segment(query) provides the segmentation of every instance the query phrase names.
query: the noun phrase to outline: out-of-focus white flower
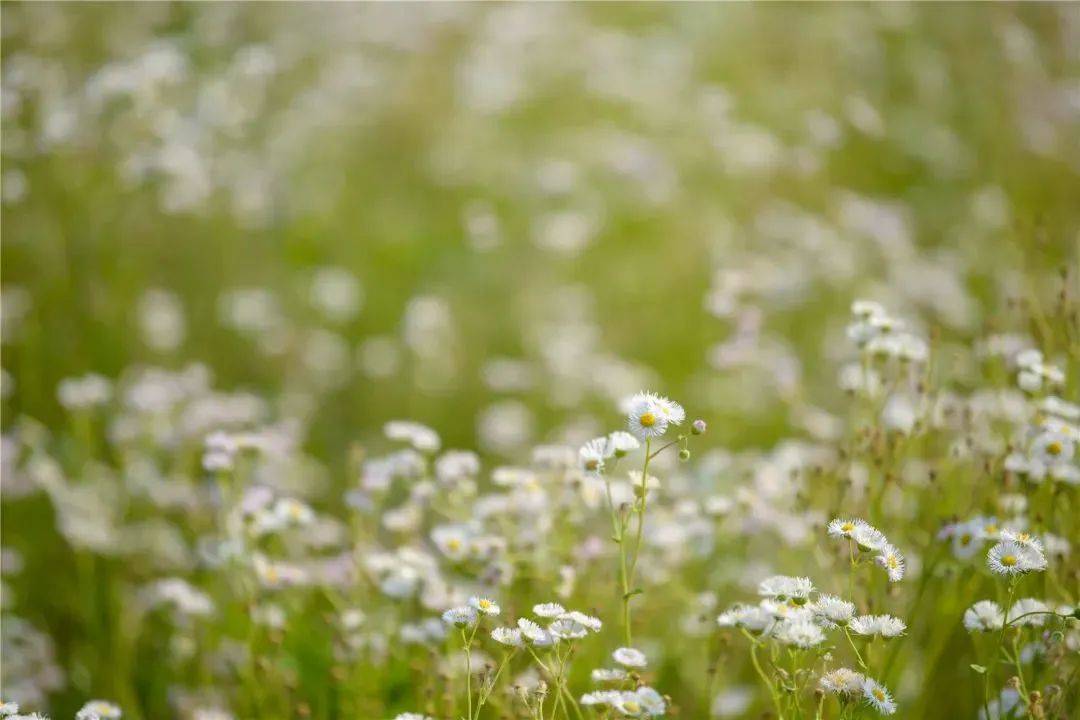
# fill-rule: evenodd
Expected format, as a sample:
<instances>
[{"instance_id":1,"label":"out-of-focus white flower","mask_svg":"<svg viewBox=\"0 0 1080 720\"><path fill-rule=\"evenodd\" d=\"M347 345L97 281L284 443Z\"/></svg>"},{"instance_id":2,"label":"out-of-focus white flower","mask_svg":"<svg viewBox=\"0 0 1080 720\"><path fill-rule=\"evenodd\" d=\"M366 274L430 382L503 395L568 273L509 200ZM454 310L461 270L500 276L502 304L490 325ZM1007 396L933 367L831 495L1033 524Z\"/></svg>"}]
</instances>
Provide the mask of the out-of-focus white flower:
<instances>
[{"instance_id":1,"label":"out-of-focus white flower","mask_svg":"<svg viewBox=\"0 0 1080 720\"><path fill-rule=\"evenodd\" d=\"M640 650L630 647L620 647L615 650L612 655L613 659L618 663L626 667L638 668L642 668L646 666L647 662L646 656Z\"/></svg>"}]
</instances>

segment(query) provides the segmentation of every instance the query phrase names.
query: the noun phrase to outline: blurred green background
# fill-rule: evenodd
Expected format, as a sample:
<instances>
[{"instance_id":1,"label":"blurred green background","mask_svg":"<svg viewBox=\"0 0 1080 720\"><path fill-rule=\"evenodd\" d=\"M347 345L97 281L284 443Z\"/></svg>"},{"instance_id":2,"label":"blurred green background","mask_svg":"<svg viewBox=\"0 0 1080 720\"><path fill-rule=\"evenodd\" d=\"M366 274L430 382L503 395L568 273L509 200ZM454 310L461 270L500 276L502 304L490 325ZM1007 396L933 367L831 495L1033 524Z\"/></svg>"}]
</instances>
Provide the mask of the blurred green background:
<instances>
[{"instance_id":1,"label":"blurred green background","mask_svg":"<svg viewBox=\"0 0 1080 720\"><path fill-rule=\"evenodd\" d=\"M450 445L474 446L477 416L498 396L520 396L535 437L558 431L568 408L607 409L613 394L597 387L649 378L702 413L742 418L722 439L743 444L777 436L776 367L709 366L709 347L736 336L746 307L764 310L759 333L807 379L832 383L832 370L814 363L836 340L830 322L855 294L887 292L961 335L991 324L1023 271L1053 272L1075 259L1078 207L1078 15L1076 5L775 5L619 4L537 5L109 4L5 3L3 7L3 206L4 367L15 387L5 410L55 422L57 380L91 370L112 376L134 363L206 362L222 387L317 389L319 422L312 441L333 449L399 415L420 418L442 431ZM222 325L219 296L234 287L263 287L275 294L287 338L273 354ZM344 322L328 323L306 303L312 272L323 266L343 267L362 284L363 308ZM185 333L175 349L155 350L140 340L139 304L148 288L165 288L182 304ZM533 375L531 388L503 394L484 383L483 364L495 356L522 360ZM437 297L440 311L416 334L442 335L426 357L405 339L409 301ZM313 383L301 357L319 328L331 332L334 382ZM365 375L356 348L373 335L398 352L398 363L384 378ZM721 286L733 299L719 318L707 313L707 294ZM616 378L600 357L618 358L635 377ZM731 399L746 385L763 388L749 403Z\"/></svg>"}]
</instances>

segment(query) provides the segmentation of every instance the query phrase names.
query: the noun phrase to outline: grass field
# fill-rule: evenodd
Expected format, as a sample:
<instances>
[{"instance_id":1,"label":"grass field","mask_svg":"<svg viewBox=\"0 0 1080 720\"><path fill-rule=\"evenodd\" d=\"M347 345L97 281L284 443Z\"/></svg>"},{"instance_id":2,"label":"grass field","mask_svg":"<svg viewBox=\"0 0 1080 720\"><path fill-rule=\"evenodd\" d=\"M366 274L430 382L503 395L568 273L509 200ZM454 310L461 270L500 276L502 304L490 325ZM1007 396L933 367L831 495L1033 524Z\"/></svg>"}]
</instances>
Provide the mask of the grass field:
<instances>
[{"instance_id":1,"label":"grass field","mask_svg":"<svg viewBox=\"0 0 1080 720\"><path fill-rule=\"evenodd\" d=\"M55 718L456 720L624 718L1075 718L1080 702L1080 275L1080 6L1075 4L317 3L4 3L0 6L2 421L0 700Z\"/></svg>"}]
</instances>

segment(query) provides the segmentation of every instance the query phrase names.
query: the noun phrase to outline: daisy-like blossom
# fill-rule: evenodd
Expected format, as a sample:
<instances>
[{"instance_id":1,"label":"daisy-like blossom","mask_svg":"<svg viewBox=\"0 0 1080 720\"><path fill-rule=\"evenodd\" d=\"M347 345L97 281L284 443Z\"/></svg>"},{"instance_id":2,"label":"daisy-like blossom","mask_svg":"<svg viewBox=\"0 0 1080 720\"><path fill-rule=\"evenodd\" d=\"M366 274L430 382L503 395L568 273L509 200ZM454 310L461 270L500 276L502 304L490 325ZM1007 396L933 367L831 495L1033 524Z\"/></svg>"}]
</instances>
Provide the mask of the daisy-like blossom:
<instances>
[{"instance_id":1,"label":"daisy-like blossom","mask_svg":"<svg viewBox=\"0 0 1080 720\"><path fill-rule=\"evenodd\" d=\"M1038 435L1032 442L1030 452L1031 458L1047 465L1054 465L1071 461L1075 453L1076 446L1074 441L1063 433L1053 430L1049 430Z\"/></svg>"},{"instance_id":2,"label":"daisy-like blossom","mask_svg":"<svg viewBox=\"0 0 1080 720\"><path fill-rule=\"evenodd\" d=\"M619 691L607 690L605 691L598 691L587 693L581 697L580 701L582 705L591 706L607 706L614 707L617 702L622 698L623 693Z\"/></svg>"},{"instance_id":3,"label":"daisy-like blossom","mask_svg":"<svg viewBox=\"0 0 1080 720\"><path fill-rule=\"evenodd\" d=\"M774 621L773 615L761 607L752 605L738 604L720 614L717 618L717 624L721 627L734 627L743 628L753 633L760 633L769 627Z\"/></svg>"},{"instance_id":4,"label":"daisy-like blossom","mask_svg":"<svg viewBox=\"0 0 1080 720\"><path fill-rule=\"evenodd\" d=\"M526 643L542 647L551 645L555 642L555 638L546 630L534 622L525 618L519 618L517 624L523 639Z\"/></svg>"},{"instance_id":5,"label":"daisy-like blossom","mask_svg":"<svg viewBox=\"0 0 1080 720\"><path fill-rule=\"evenodd\" d=\"M891 638L903 635L906 630L906 625L903 620L890 615L865 615L853 618L849 624L850 630L855 634L867 636L878 635L884 638Z\"/></svg>"},{"instance_id":6,"label":"daisy-like blossom","mask_svg":"<svg viewBox=\"0 0 1080 720\"><path fill-rule=\"evenodd\" d=\"M626 667L643 668L646 666L647 662L646 656L640 650L630 647L619 647L612 654L613 659L618 663Z\"/></svg>"},{"instance_id":7,"label":"daisy-like blossom","mask_svg":"<svg viewBox=\"0 0 1080 720\"><path fill-rule=\"evenodd\" d=\"M821 595L810 607L815 618L826 627L845 626L855 615L856 608L854 604L834 595Z\"/></svg>"},{"instance_id":8,"label":"daisy-like blossom","mask_svg":"<svg viewBox=\"0 0 1080 720\"><path fill-rule=\"evenodd\" d=\"M394 720L435 720L430 716L420 713L406 712L404 713L400 713L395 716Z\"/></svg>"},{"instance_id":9,"label":"daisy-like blossom","mask_svg":"<svg viewBox=\"0 0 1080 720\"><path fill-rule=\"evenodd\" d=\"M862 693L863 683L865 679L862 674L848 668L837 668L823 674L819 681L818 686L821 691L830 694L851 697Z\"/></svg>"},{"instance_id":10,"label":"daisy-like blossom","mask_svg":"<svg viewBox=\"0 0 1080 720\"><path fill-rule=\"evenodd\" d=\"M804 649L814 647L825 641L825 635L820 626L813 622L810 618L803 617L795 619L785 620L778 623L773 631L773 636L783 644Z\"/></svg>"},{"instance_id":11,"label":"daisy-like blossom","mask_svg":"<svg viewBox=\"0 0 1080 720\"><path fill-rule=\"evenodd\" d=\"M572 621L580 625L593 632L599 632L602 627L602 621L598 618L586 614L579 611L569 611L558 614L559 619L564 619Z\"/></svg>"},{"instance_id":12,"label":"daisy-like blossom","mask_svg":"<svg viewBox=\"0 0 1080 720\"><path fill-rule=\"evenodd\" d=\"M875 680L868 678L864 678L862 688L864 701L870 706L883 715L890 715L895 713L896 709L896 704L888 690Z\"/></svg>"},{"instance_id":13,"label":"daisy-like blossom","mask_svg":"<svg viewBox=\"0 0 1080 720\"><path fill-rule=\"evenodd\" d=\"M399 420L387 422L383 429L385 435L388 439L408 443L416 450L429 453L435 452L439 450L441 443L439 436L434 430L417 422Z\"/></svg>"},{"instance_id":14,"label":"daisy-like blossom","mask_svg":"<svg viewBox=\"0 0 1080 720\"><path fill-rule=\"evenodd\" d=\"M1023 598L1016 601L1009 611L1008 621L1011 626L1040 626L1044 625L1048 617L1046 613L1050 612L1050 606L1044 601L1034 598Z\"/></svg>"},{"instance_id":15,"label":"daisy-like blossom","mask_svg":"<svg viewBox=\"0 0 1080 720\"><path fill-rule=\"evenodd\" d=\"M605 451L606 455L618 458L622 457L640 447L640 443L634 435L624 431L614 431L607 436L607 445Z\"/></svg>"},{"instance_id":16,"label":"daisy-like blossom","mask_svg":"<svg viewBox=\"0 0 1080 720\"><path fill-rule=\"evenodd\" d=\"M469 598L468 605L481 613L488 615L497 615L501 612L499 605L487 598L474 597Z\"/></svg>"},{"instance_id":17,"label":"daisy-like blossom","mask_svg":"<svg viewBox=\"0 0 1080 720\"><path fill-rule=\"evenodd\" d=\"M539 617L553 618L566 613L565 607L557 603L545 603L541 604L533 605L533 613Z\"/></svg>"},{"instance_id":18,"label":"daisy-like blossom","mask_svg":"<svg viewBox=\"0 0 1080 720\"><path fill-rule=\"evenodd\" d=\"M110 702L102 700L91 700L85 704L76 714L76 720L117 720L122 717L122 711L120 707Z\"/></svg>"},{"instance_id":19,"label":"daisy-like blossom","mask_svg":"<svg viewBox=\"0 0 1080 720\"><path fill-rule=\"evenodd\" d=\"M662 716L666 711L666 704L658 692L646 685L632 692L620 693L619 697L611 704L615 710L623 715L630 717L651 717Z\"/></svg>"},{"instance_id":20,"label":"daisy-like blossom","mask_svg":"<svg viewBox=\"0 0 1080 720\"><path fill-rule=\"evenodd\" d=\"M1002 609L996 602L989 600L983 600L977 602L965 611L963 618L964 627L969 632L988 632L1000 630L1004 622L1004 614Z\"/></svg>"},{"instance_id":21,"label":"daisy-like blossom","mask_svg":"<svg viewBox=\"0 0 1080 720\"><path fill-rule=\"evenodd\" d=\"M627 410L627 425L629 432L641 440L662 436L666 432L669 422L670 409L661 404L658 397L650 393L638 393L629 399L626 404Z\"/></svg>"},{"instance_id":22,"label":"daisy-like blossom","mask_svg":"<svg viewBox=\"0 0 1080 720\"><path fill-rule=\"evenodd\" d=\"M858 525L862 521L851 519L836 518L830 521L827 527L828 536L851 539Z\"/></svg>"},{"instance_id":23,"label":"daisy-like blossom","mask_svg":"<svg viewBox=\"0 0 1080 720\"><path fill-rule=\"evenodd\" d=\"M461 606L446 610L442 615L442 620L447 624L455 627L462 628L468 627L476 623L478 619L478 613L476 609L470 606Z\"/></svg>"},{"instance_id":24,"label":"daisy-like blossom","mask_svg":"<svg viewBox=\"0 0 1080 720\"><path fill-rule=\"evenodd\" d=\"M521 647L524 643L521 630L517 628L499 627L492 630L491 635L492 639L501 644L513 647Z\"/></svg>"},{"instance_id":25,"label":"daisy-like blossom","mask_svg":"<svg viewBox=\"0 0 1080 720\"><path fill-rule=\"evenodd\" d=\"M856 522L856 527L851 536L851 537L862 551L876 551L881 549L888 543L887 539L883 533L868 523L860 520Z\"/></svg>"},{"instance_id":26,"label":"daisy-like blossom","mask_svg":"<svg viewBox=\"0 0 1080 720\"><path fill-rule=\"evenodd\" d=\"M897 582L901 580L905 573L906 563L904 558L897 549L890 544L886 543L880 550L875 559L876 563L885 569L891 582Z\"/></svg>"},{"instance_id":27,"label":"daisy-like blossom","mask_svg":"<svg viewBox=\"0 0 1080 720\"><path fill-rule=\"evenodd\" d=\"M621 668L598 668L591 671L591 678L593 682L620 682L627 679L628 675L627 671Z\"/></svg>"},{"instance_id":28,"label":"daisy-like blossom","mask_svg":"<svg viewBox=\"0 0 1080 720\"><path fill-rule=\"evenodd\" d=\"M1013 540L1002 540L989 549L987 556L987 564L991 571L1002 576L1013 576L1046 569L1046 560L1041 550L1033 546L1021 544Z\"/></svg>"},{"instance_id":29,"label":"daisy-like blossom","mask_svg":"<svg viewBox=\"0 0 1080 720\"><path fill-rule=\"evenodd\" d=\"M19 703L8 701L0 701L0 717L7 717L15 715L19 709Z\"/></svg>"},{"instance_id":30,"label":"daisy-like blossom","mask_svg":"<svg viewBox=\"0 0 1080 720\"><path fill-rule=\"evenodd\" d=\"M790 600L798 604L805 603L814 589L812 581L808 577L772 576L764 580L759 584L758 591L759 595L780 600Z\"/></svg>"},{"instance_id":31,"label":"daisy-like blossom","mask_svg":"<svg viewBox=\"0 0 1080 720\"><path fill-rule=\"evenodd\" d=\"M566 616L561 616L548 625L548 631L551 636L560 639L578 639L584 637L588 634L588 630L585 626Z\"/></svg>"},{"instance_id":32,"label":"daisy-like blossom","mask_svg":"<svg viewBox=\"0 0 1080 720\"><path fill-rule=\"evenodd\" d=\"M1032 548L1045 555L1045 550L1042 541L1036 536L1028 532L1007 528L1001 530L999 536L1001 541L1010 541L1023 546Z\"/></svg>"},{"instance_id":33,"label":"daisy-like blossom","mask_svg":"<svg viewBox=\"0 0 1080 720\"><path fill-rule=\"evenodd\" d=\"M588 473L598 474L603 471L606 458L609 456L607 451L608 441L606 437L600 437L587 441L579 450L579 457L582 470Z\"/></svg>"}]
</instances>

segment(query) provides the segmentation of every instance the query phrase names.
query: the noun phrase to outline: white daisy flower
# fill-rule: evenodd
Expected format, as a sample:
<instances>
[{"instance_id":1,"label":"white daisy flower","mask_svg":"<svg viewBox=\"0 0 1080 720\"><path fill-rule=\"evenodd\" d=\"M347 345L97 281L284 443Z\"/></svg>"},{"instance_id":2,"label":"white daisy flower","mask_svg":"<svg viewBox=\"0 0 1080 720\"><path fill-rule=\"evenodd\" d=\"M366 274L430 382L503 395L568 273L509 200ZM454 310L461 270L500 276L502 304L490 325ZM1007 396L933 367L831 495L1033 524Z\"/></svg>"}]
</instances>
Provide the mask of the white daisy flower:
<instances>
[{"instance_id":1,"label":"white daisy flower","mask_svg":"<svg viewBox=\"0 0 1080 720\"><path fill-rule=\"evenodd\" d=\"M492 630L491 635L492 639L501 644L513 647L521 647L524 643L521 630L516 628L499 627Z\"/></svg>"},{"instance_id":2,"label":"white daisy flower","mask_svg":"<svg viewBox=\"0 0 1080 720\"><path fill-rule=\"evenodd\" d=\"M828 534L833 537L852 538L857 527L858 523L863 521L851 519L842 519L838 518L830 521L827 527Z\"/></svg>"},{"instance_id":3,"label":"white daisy flower","mask_svg":"<svg viewBox=\"0 0 1080 720\"><path fill-rule=\"evenodd\" d=\"M801 618L784 620L778 623L772 633L777 640L786 645L807 649L820 644L826 639L821 627L808 618Z\"/></svg>"},{"instance_id":4,"label":"white daisy flower","mask_svg":"<svg viewBox=\"0 0 1080 720\"><path fill-rule=\"evenodd\" d=\"M1047 465L1070 462L1075 454L1075 442L1065 434L1052 430L1039 434L1033 441L1030 450L1030 456L1034 459Z\"/></svg>"},{"instance_id":5,"label":"white daisy flower","mask_svg":"<svg viewBox=\"0 0 1080 720\"><path fill-rule=\"evenodd\" d=\"M717 618L717 624L721 627L734 627L743 628L754 633L761 633L772 624L774 620L772 614L759 606L754 606L739 604L720 614Z\"/></svg>"},{"instance_id":6,"label":"white daisy flower","mask_svg":"<svg viewBox=\"0 0 1080 720\"><path fill-rule=\"evenodd\" d=\"M597 474L601 473L604 468L605 459L608 457L607 448L607 437L599 437L588 441L579 450L579 457L582 470L588 473Z\"/></svg>"},{"instance_id":7,"label":"white daisy flower","mask_svg":"<svg viewBox=\"0 0 1080 720\"><path fill-rule=\"evenodd\" d=\"M102 700L92 700L83 705L76 715L76 720L116 720L122 717L122 711L120 707L110 702Z\"/></svg>"},{"instance_id":8,"label":"white daisy flower","mask_svg":"<svg viewBox=\"0 0 1080 720\"><path fill-rule=\"evenodd\" d=\"M854 617L856 609L854 604L834 595L821 595L811 606L811 610L817 620L827 627L844 626Z\"/></svg>"},{"instance_id":9,"label":"white daisy flower","mask_svg":"<svg viewBox=\"0 0 1080 720\"><path fill-rule=\"evenodd\" d=\"M591 706L608 706L613 707L621 700L623 693L619 691L612 691L599 691L587 693L581 697L580 701L582 705Z\"/></svg>"},{"instance_id":10,"label":"white daisy flower","mask_svg":"<svg viewBox=\"0 0 1080 720\"><path fill-rule=\"evenodd\" d=\"M1043 626L1046 622L1050 606L1043 601L1035 598L1022 598L1015 602L1009 612L1008 621L1011 626Z\"/></svg>"},{"instance_id":11,"label":"white daisy flower","mask_svg":"<svg viewBox=\"0 0 1080 720\"><path fill-rule=\"evenodd\" d=\"M601 683L604 682L620 682L627 679L628 676L627 671L621 668L598 668L591 671L591 678L593 682Z\"/></svg>"},{"instance_id":12,"label":"white daisy flower","mask_svg":"<svg viewBox=\"0 0 1080 720\"><path fill-rule=\"evenodd\" d=\"M566 613L566 610L559 603L545 603L541 604L533 605L533 613L539 617L553 618Z\"/></svg>"},{"instance_id":13,"label":"white daisy flower","mask_svg":"<svg viewBox=\"0 0 1080 720\"><path fill-rule=\"evenodd\" d=\"M415 449L422 452L433 453L439 450L441 443L439 436L433 429L416 422L399 420L385 423L383 430L386 437L391 440L409 443Z\"/></svg>"},{"instance_id":14,"label":"white daisy flower","mask_svg":"<svg viewBox=\"0 0 1080 720\"><path fill-rule=\"evenodd\" d=\"M865 521L860 520L856 522L856 527L851 536L862 551L878 551L888 543L887 539L883 533Z\"/></svg>"},{"instance_id":15,"label":"white daisy flower","mask_svg":"<svg viewBox=\"0 0 1080 720\"><path fill-rule=\"evenodd\" d=\"M645 655L639 649L628 647L619 647L612 654L613 659L618 663L626 667L643 668L647 665L647 660Z\"/></svg>"},{"instance_id":16,"label":"white daisy flower","mask_svg":"<svg viewBox=\"0 0 1080 720\"><path fill-rule=\"evenodd\" d=\"M758 591L759 595L780 600L790 600L797 604L804 604L814 590L812 581L808 577L772 576L762 581L759 585Z\"/></svg>"},{"instance_id":17,"label":"white daisy flower","mask_svg":"<svg viewBox=\"0 0 1080 720\"><path fill-rule=\"evenodd\" d=\"M1045 557L1040 550L1032 546L1024 545L1012 540L1002 540L993 546L987 553L987 563L991 571L1000 575L1009 576L1045 570L1047 565Z\"/></svg>"},{"instance_id":18,"label":"white daisy flower","mask_svg":"<svg viewBox=\"0 0 1080 720\"><path fill-rule=\"evenodd\" d=\"M637 449L640 447L640 443L634 436L627 432L621 431L611 432L607 437L606 455L620 458Z\"/></svg>"},{"instance_id":19,"label":"white daisy flower","mask_svg":"<svg viewBox=\"0 0 1080 720\"><path fill-rule=\"evenodd\" d=\"M566 616L561 616L548 625L548 632L554 637L560 639L578 639L584 637L588 634L588 629L583 625L573 620Z\"/></svg>"},{"instance_id":20,"label":"white daisy flower","mask_svg":"<svg viewBox=\"0 0 1080 720\"><path fill-rule=\"evenodd\" d=\"M890 715L896 712L896 704L888 690L876 681L870 678L864 678L862 689L865 702L883 715Z\"/></svg>"},{"instance_id":21,"label":"white daisy flower","mask_svg":"<svg viewBox=\"0 0 1080 720\"><path fill-rule=\"evenodd\" d=\"M850 630L857 635L870 636L878 635L884 638L892 638L902 635L906 630L906 624L900 619L890 615L865 615L853 618L849 624Z\"/></svg>"},{"instance_id":22,"label":"white daisy flower","mask_svg":"<svg viewBox=\"0 0 1080 720\"><path fill-rule=\"evenodd\" d=\"M656 396L650 393L637 393L627 403L627 423L629 432L641 440L662 436L666 431L669 423L668 416L669 410L661 404Z\"/></svg>"},{"instance_id":23,"label":"white daisy flower","mask_svg":"<svg viewBox=\"0 0 1080 720\"><path fill-rule=\"evenodd\" d=\"M445 623L460 628L468 627L476 623L478 619L478 613L475 608L468 606L460 606L449 609L443 613L442 618Z\"/></svg>"},{"instance_id":24,"label":"white daisy flower","mask_svg":"<svg viewBox=\"0 0 1080 720\"><path fill-rule=\"evenodd\" d=\"M19 710L19 704L15 702L10 702L0 701L0 717L8 717L16 714Z\"/></svg>"},{"instance_id":25,"label":"white daisy flower","mask_svg":"<svg viewBox=\"0 0 1080 720\"><path fill-rule=\"evenodd\" d=\"M977 602L965 611L963 618L964 627L969 632L988 632L1000 630L1004 622L1004 614L1001 607L995 602L990 600L983 600Z\"/></svg>"},{"instance_id":26,"label":"white daisy flower","mask_svg":"<svg viewBox=\"0 0 1080 720\"><path fill-rule=\"evenodd\" d=\"M818 685L822 692L849 697L862 693L863 683L865 679L862 674L847 668L837 668L823 674L819 681Z\"/></svg>"},{"instance_id":27,"label":"white daisy flower","mask_svg":"<svg viewBox=\"0 0 1080 720\"><path fill-rule=\"evenodd\" d=\"M435 720L430 716L420 713L406 712L404 713L400 713L395 716L394 720Z\"/></svg>"},{"instance_id":28,"label":"white daisy flower","mask_svg":"<svg viewBox=\"0 0 1080 720\"><path fill-rule=\"evenodd\" d=\"M517 622L518 627L521 632L523 639L526 643L542 647L552 645L555 641L552 635L533 621L521 617Z\"/></svg>"},{"instance_id":29,"label":"white daisy flower","mask_svg":"<svg viewBox=\"0 0 1080 720\"><path fill-rule=\"evenodd\" d=\"M490 599L477 597L470 597L468 605L481 613L488 615L498 615L500 612L500 606Z\"/></svg>"},{"instance_id":30,"label":"white daisy flower","mask_svg":"<svg viewBox=\"0 0 1080 720\"><path fill-rule=\"evenodd\" d=\"M897 582L901 580L905 573L906 565L904 557L900 554L898 550L890 544L885 544L875 559L876 563L885 569L891 582Z\"/></svg>"},{"instance_id":31,"label":"white daisy flower","mask_svg":"<svg viewBox=\"0 0 1080 720\"><path fill-rule=\"evenodd\" d=\"M559 614L559 619L568 619L594 632L599 632L602 627L602 621L598 618L586 614L579 611L570 611Z\"/></svg>"}]
</instances>

